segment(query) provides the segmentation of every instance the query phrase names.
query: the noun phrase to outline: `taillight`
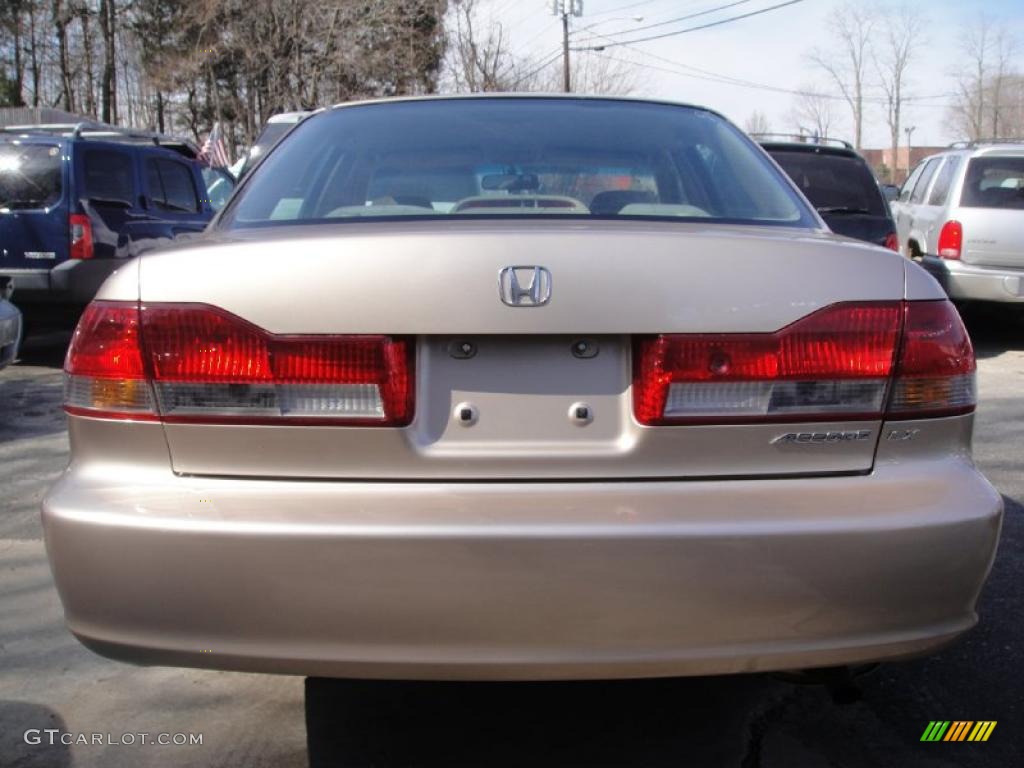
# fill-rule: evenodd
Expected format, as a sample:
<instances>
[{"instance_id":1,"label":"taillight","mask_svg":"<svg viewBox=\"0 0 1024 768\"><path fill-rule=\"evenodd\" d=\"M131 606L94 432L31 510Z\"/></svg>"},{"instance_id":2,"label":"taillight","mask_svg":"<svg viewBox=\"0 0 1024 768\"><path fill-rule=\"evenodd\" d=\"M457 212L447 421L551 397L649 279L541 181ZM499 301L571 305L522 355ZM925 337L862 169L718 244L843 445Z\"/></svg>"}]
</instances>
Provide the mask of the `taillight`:
<instances>
[{"instance_id":1,"label":"taillight","mask_svg":"<svg viewBox=\"0 0 1024 768\"><path fill-rule=\"evenodd\" d=\"M891 232L886 237L884 241L884 247L897 252L900 250L899 241L897 233Z\"/></svg>"},{"instance_id":2,"label":"taillight","mask_svg":"<svg viewBox=\"0 0 1024 768\"><path fill-rule=\"evenodd\" d=\"M948 301L906 302L904 330L892 399L887 412L891 418L916 418L955 415L973 411L976 404L975 379L976 362L969 336L955 307Z\"/></svg>"},{"instance_id":3,"label":"taillight","mask_svg":"<svg viewBox=\"0 0 1024 768\"><path fill-rule=\"evenodd\" d=\"M944 259L956 260L961 258L962 245L963 241L963 232L961 223L955 220L951 220L946 222L941 228L938 240L938 256Z\"/></svg>"},{"instance_id":4,"label":"taillight","mask_svg":"<svg viewBox=\"0 0 1024 768\"><path fill-rule=\"evenodd\" d=\"M87 307L78 323L65 359L65 407L68 412L110 417L156 420L155 406L150 386L146 378L140 342L140 318L136 303L94 302Z\"/></svg>"},{"instance_id":5,"label":"taillight","mask_svg":"<svg viewBox=\"0 0 1024 768\"><path fill-rule=\"evenodd\" d=\"M635 416L641 424L726 423L757 421L800 421L878 418L883 408L901 321L901 302L838 304L822 309L777 332L765 334L666 335L639 340L636 348L633 392Z\"/></svg>"},{"instance_id":6,"label":"taillight","mask_svg":"<svg viewBox=\"0 0 1024 768\"><path fill-rule=\"evenodd\" d=\"M91 219L86 215L72 213L69 217L69 231L70 235L69 246L69 258L74 259L91 259L94 255L94 246Z\"/></svg>"},{"instance_id":7,"label":"taillight","mask_svg":"<svg viewBox=\"0 0 1024 768\"><path fill-rule=\"evenodd\" d=\"M94 388L70 385L84 377L119 378L119 369L105 350L119 344L139 361L129 380L141 382L148 395L148 416L170 422L304 424L405 426L413 416L413 345L410 340L381 336L285 336L271 334L223 310L200 304L148 304L139 309L134 303L94 302L85 313L70 347L66 367L69 381L67 403L69 412L116 418L137 418L142 411L94 399ZM89 365L96 358L103 365ZM94 333L98 326L105 334Z\"/></svg>"},{"instance_id":8,"label":"taillight","mask_svg":"<svg viewBox=\"0 0 1024 768\"><path fill-rule=\"evenodd\" d=\"M893 384L887 415L901 419L960 414L974 410L974 357L968 336L954 307L948 301L845 303L828 306L772 334L680 334L641 338L635 342L633 393L635 418L643 425L703 424L881 419L885 414L888 389Z\"/></svg>"}]
</instances>

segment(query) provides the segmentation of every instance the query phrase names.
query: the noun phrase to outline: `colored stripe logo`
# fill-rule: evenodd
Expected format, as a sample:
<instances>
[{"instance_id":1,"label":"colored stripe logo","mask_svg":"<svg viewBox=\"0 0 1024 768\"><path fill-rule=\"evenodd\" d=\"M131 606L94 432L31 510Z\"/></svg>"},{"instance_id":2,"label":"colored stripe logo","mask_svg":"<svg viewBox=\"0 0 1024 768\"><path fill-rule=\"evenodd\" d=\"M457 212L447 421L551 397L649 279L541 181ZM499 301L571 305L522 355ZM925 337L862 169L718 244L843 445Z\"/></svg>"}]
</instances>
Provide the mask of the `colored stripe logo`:
<instances>
[{"instance_id":1,"label":"colored stripe logo","mask_svg":"<svg viewBox=\"0 0 1024 768\"><path fill-rule=\"evenodd\" d=\"M998 721L930 721L919 741L956 741L960 742L967 741L988 741Z\"/></svg>"}]
</instances>

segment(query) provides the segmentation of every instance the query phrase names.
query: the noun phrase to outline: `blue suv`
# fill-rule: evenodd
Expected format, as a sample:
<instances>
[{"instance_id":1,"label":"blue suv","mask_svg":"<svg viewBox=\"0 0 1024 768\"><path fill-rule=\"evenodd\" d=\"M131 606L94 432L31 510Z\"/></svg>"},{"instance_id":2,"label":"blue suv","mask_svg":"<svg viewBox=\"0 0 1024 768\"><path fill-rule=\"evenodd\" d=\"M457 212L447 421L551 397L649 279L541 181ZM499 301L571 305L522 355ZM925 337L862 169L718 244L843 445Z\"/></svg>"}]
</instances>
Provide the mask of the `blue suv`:
<instances>
[{"instance_id":1,"label":"blue suv","mask_svg":"<svg viewBox=\"0 0 1024 768\"><path fill-rule=\"evenodd\" d=\"M91 299L107 276L128 258L144 249L187 233L200 233L214 214L197 150L190 141L148 133L110 130L88 130L80 126L25 126L0 129L0 279L12 279L19 304L83 305Z\"/></svg>"}]
</instances>

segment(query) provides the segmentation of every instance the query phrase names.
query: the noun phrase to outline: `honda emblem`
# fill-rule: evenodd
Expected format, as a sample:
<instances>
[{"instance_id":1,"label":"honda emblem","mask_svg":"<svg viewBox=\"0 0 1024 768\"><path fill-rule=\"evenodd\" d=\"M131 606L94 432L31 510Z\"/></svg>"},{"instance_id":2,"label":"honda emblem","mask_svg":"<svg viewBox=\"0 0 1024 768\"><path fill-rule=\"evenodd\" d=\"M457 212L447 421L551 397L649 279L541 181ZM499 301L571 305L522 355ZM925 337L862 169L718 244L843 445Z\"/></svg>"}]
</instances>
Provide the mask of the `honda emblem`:
<instances>
[{"instance_id":1,"label":"honda emblem","mask_svg":"<svg viewBox=\"0 0 1024 768\"><path fill-rule=\"evenodd\" d=\"M550 272L546 268L539 266L526 266L518 265L503 268L499 274L499 294L503 303L511 307L536 307L545 305L550 301L552 281Z\"/></svg>"}]
</instances>

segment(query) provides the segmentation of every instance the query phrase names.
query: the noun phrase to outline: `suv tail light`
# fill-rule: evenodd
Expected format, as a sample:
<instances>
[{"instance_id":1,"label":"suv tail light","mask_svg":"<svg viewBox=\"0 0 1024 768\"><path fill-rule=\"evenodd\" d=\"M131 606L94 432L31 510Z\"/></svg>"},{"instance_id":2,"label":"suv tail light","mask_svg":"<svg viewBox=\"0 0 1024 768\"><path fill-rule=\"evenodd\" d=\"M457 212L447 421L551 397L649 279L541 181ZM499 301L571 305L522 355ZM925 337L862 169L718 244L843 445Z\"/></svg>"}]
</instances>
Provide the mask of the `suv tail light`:
<instances>
[{"instance_id":1,"label":"suv tail light","mask_svg":"<svg viewBox=\"0 0 1024 768\"><path fill-rule=\"evenodd\" d=\"M382 426L404 426L411 422L413 411L413 342L385 336L285 336L271 334L221 309L201 304L137 304L99 301L89 305L76 330L66 360L66 409L72 413L110 418L159 419L165 422L308 424Z\"/></svg>"},{"instance_id":2,"label":"suv tail light","mask_svg":"<svg viewBox=\"0 0 1024 768\"><path fill-rule=\"evenodd\" d=\"M644 425L853 420L883 418L890 383L894 381L890 413L906 418L963 413L974 409L974 354L958 314L948 301L930 302L886 302L833 304L771 334L738 334L663 335L638 339L635 344L633 393L635 418Z\"/></svg>"},{"instance_id":3,"label":"suv tail light","mask_svg":"<svg viewBox=\"0 0 1024 768\"><path fill-rule=\"evenodd\" d=\"M963 232L961 222L954 220L949 220L942 226L938 240L938 256L944 259L957 260L961 258L961 254L963 239Z\"/></svg>"},{"instance_id":4,"label":"suv tail light","mask_svg":"<svg viewBox=\"0 0 1024 768\"><path fill-rule=\"evenodd\" d=\"M92 227L90 218L86 215L78 214L69 214L69 231L70 235L69 248L69 258L74 259L91 259L94 255L94 249Z\"/></svg>"},{"instance_id":5,"label":"suv tail light","mask_svg":"<svg viewBox=\"0 0 1024 768\"><path fill-rule=\"evenodd\" d=\"M884 241L884 247L897 252L900 250L899 241L898 236L896 232L890 232L886 237Z\"/></svg>"}]
</instances>

